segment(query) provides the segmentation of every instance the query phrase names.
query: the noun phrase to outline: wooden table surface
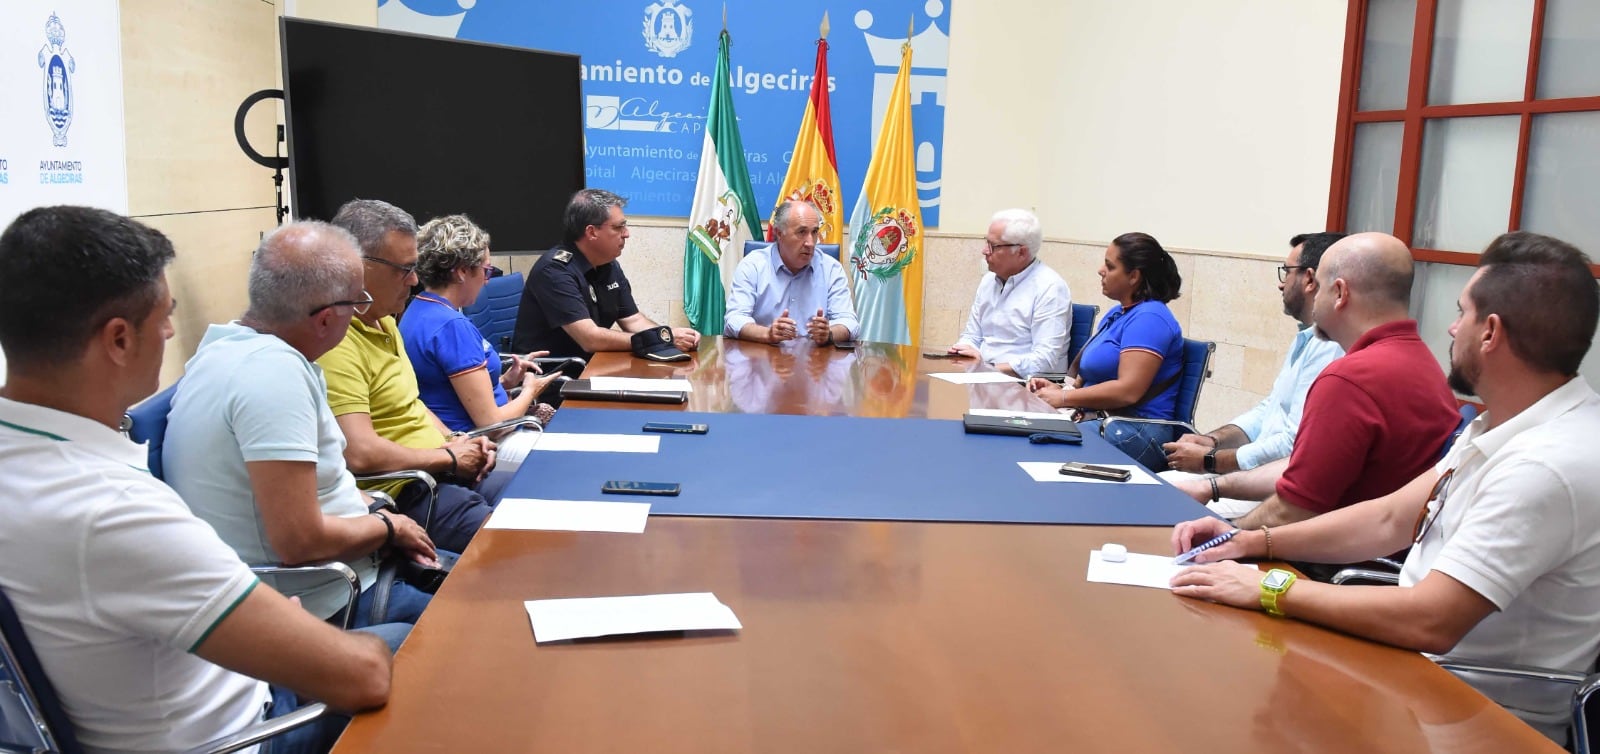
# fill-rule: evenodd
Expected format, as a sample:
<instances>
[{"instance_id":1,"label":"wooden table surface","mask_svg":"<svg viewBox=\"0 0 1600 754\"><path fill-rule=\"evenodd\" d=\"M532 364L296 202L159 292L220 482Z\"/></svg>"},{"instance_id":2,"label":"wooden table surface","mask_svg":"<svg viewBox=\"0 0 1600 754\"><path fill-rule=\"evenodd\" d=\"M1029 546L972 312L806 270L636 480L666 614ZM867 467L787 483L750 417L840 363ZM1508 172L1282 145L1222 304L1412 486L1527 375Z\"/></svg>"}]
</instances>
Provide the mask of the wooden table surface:
<instances>
[{"instance_id":1,"label":"wooden table surface","mask_svg":"<svg viewBox=\"0 0 1600 754\"><path fill-rule=\"evenodd\" d=\"M677 407L686 411L958 419L971 408L1003 408L1021 411L1053 411L1050 407L1019 384L959 385L927 377L932 372L961 372L985 368L970 359L927 359L917 347L865 342L852 351L798 341L777 346L722 338L705 338L692 361L669 364L651 363L624 352L597 353L590 362L584 376L687 378L694 386L687 404ZM587 408L641 408L670 411L674 406L569 400L564 406Z\"/></svg>"},{"instance_id":2,"label":"wooden table surface","mask_svg":"<svg viewBox=\"0 0 1600 754\"><path fill-rule=\"evenodd\" d=\"M1156 589L1086 583L1088 550L1113 540L1137 552L1164 552L1166 529L734 519L653 518L643 535L485 530L481 532L397 656L392 700L385 709L356 717L334 752L1179 752L1559 752L1547 740L1422 656L1260 614L1193 601ZM712 591L739 616L743 630L535 645L523 603L526 599Z\"/></svg>"}]
</instances>

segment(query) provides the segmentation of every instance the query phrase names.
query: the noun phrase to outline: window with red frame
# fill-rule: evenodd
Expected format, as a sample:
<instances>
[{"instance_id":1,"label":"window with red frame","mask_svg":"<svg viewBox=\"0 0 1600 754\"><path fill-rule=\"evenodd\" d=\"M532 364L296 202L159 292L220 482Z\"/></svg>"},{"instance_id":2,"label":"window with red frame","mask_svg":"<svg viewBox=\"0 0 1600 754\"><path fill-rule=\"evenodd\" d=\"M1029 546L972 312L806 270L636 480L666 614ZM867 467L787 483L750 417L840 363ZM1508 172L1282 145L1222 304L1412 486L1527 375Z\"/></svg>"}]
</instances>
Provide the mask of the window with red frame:
<instances>
[{"instance_id":1,"label":"window with red frame","mask_svg":"<svg viewBox=\"0 0 1600 754\"><path fill-rule=\"evenodd\" d=\"M1375 230L1393 233L1412 247L1418 261L1470 265L1494 237L1508 230L1525 229L1562 238L1600 260L1600 3L1595 0L1350 0L1328 216L1329 228L1350 232Z\"/></svg>"}]
</instances>

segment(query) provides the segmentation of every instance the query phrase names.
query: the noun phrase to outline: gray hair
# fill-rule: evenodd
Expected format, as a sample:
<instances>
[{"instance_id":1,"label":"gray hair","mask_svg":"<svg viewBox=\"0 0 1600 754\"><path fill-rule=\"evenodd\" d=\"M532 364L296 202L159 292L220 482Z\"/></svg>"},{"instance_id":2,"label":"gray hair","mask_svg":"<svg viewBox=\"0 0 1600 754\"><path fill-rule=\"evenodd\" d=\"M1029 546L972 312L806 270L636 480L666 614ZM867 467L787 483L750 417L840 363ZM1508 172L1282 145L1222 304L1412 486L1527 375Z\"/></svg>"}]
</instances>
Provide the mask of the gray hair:
<instances>
[{"instance_id":1,"label":"gray hair","mask_svg":"<svg viewBox=\"0 0 1600 754\"><path fill-rule=\"evenodd\" d=\"M376 255L386 235L392 231L398 231L406 235L415 236L419 230L412 215L390 203L371 199L354 199L341 206L331 223L348 231L356 238L363 255Z\"/></svg>"},{"instance_id":2,"label":"gray hair","mask_svg":"<svg viewBox=\"0 0 1600 754\"><path fill-rule=\"evenodd\" d=\"M431 288L445 285L451 282L452 274L456 269L478 265L487 254L491 236L464 214L455 214L432 219L422 226L418 233L419 258L417 272L423 284Z\"/></svg>"},{"instance_id":3,"label":"gray hair","mask_svg":"<svg viewBox=\"0 0 1600 754\"><path fill-rule=\"evenodd\" d=\"M281 226L266 235L253 255L248 278L249 307L245 316L250 320L268 325L292 324L306 318L312 310L348 297L348 290L352 282L361 280L363 272L355 236L343 228L319 221L298 221Z\"/></svg>"},{"instance_id":4,"label":"gray hair","mask_svg":"<svg viewBox=\"0 0 1600 754\"><path fill-rule=\"evenodd\" d=\"M564 241L570 244L583 237L588 227L606 224L609 218L609 212L612 207L626 207L627 200L617 194L601 189L583 189L578 191L571 197L564 213Z\"/></svg>"},{"instance_id":5,"label":"gray hair","mask_svg":"<svg viewBox=\"0 0 1600 754\"><path fill-rule=\"evenodd\" d=\"M817 215L820 221L821 211L810 201L791 199L782 201L774 211L771 222L775 231L782 231L787 230L790 217L796 207L804 206L811 208Z\"/></svg>"},{"instance_id":6,"label":"gray hair","mask_svg":"<svg viewBox=\"0 0 1600 754\"><path fill-rule=\"evenodd\" d=\"M1030 259L1035 258L1042 244L1042 231L1038 217L1026 209L1015 208L998 211L992 216L991 223L1004 222L1005 226L1000 239L1004 243L1022 244L1026 249Z\"/></svg>"}]
</instances>

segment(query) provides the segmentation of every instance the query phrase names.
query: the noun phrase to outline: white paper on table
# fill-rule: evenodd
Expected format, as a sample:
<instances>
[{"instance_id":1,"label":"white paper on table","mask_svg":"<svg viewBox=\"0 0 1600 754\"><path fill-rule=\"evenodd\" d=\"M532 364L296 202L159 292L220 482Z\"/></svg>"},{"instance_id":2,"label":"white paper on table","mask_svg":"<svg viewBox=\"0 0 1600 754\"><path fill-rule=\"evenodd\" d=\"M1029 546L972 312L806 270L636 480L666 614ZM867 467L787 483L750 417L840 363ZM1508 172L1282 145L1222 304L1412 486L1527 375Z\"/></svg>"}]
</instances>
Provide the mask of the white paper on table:
<instances>
[{"instance_id":1,"label":"white paper on table","mask_svg":"<svg viewBox=\"0 0 1600 754\"><path fill-rule=\"evenodd\" d=\"M1099 549L1090 551L1087 573L1087 582L1110 583L1166 589L1170 589L1170 582L1174 575L1188 566L1174 564L1172 556L1144 554L1128 552L1124 562L1109 562L1101 560Z\"/></svg>"},{"instance_id":2,"label":"white paper on table","mask_svg":"<svg viewBox=\"0 0 1600 754\"><path fill-rule=\"evenodd\" d=\"M659 453L660 436L655 434L647 435L560 433L545 432L533 447L533 451L608 452L637 453Z\"/></svg>"},{"instance_id":3,"label":"white paper on table","mask_svg":"<svg viewBox=\"0 0 1600 754\"><path fill-rule=\"evenodd\" d=\"M622 377L602 377L589 378L591 389L605 391L666 392L692 392L691 382L686 379L646 378Z\"/></svg>"},{"instance_id":4,"label":"white paper on table","mask_svg":"<svg viewBox=\"0 0 1600 754\"><path fill-rule=\"evenodd\" d=\"M1070 418L1070 412L1037 412L1017 411L1001 409L975 408L967 410L969 414L979 416L1056 420Z\"/></svg>"},{"instance_id":5,"label":"white paper on table","mask_svg":"<svg viewBox=\"0 0 1600 754\"><path fill-rule=\"evenodd\" d=\"M1094 464L1112 468L1129 470L1132 474L1127 482L1120 482L1069 475L1058 473L1063 463L1055 462L1018 461L1018 465L1037 482L1066 482L1100 484L1159 484L1158 479L1139 464Z\"/></svg>"},{"instance_id":6,"label":"white paper on table","mask_svg":"<svg viewBox=\"0 0 1600 754\"><path fill-rule=\"evenodd\" d=\"M497 443L496 450L496 469L511 471L519 468L529 452L533 449L539 441L541 433L530 431L519 431L511 434Z\"/></svg>"},{"instance_id":7,"label":"white paper on table","mask_svg":"<svg viewBox=\"0 0 1600 754\"><path fill-rule=\"evenodd\" d=\"M519 498L505 498L498 504L485 526L492 529L542 530L630 533L642 533L645 529L650 507L650 503L554 500Z\"/></svg>"},{"instance_id":8,"label":"white paper on table","mask_svg":"<svg viewBox=\"0 0 1600 754\"><path fill-rule=\"evenodd\" d=\"M524 602L537 643L589 637L676 630L738 629L743 627L732 611L709 592L613 597L534 600Z\"/></svg>"},{"instance_id":9,"label":"white paper on table","mask_svg":"<svg viewBox=\"0 0 1600 754\"><path fill-rule=\"evenodd\" d=\"M955 372L953 373L930 373L930 377L956 384L961 384L1022 383L1021 379L1007 375L1001 372Z\"/></svg>"}]
</instances>

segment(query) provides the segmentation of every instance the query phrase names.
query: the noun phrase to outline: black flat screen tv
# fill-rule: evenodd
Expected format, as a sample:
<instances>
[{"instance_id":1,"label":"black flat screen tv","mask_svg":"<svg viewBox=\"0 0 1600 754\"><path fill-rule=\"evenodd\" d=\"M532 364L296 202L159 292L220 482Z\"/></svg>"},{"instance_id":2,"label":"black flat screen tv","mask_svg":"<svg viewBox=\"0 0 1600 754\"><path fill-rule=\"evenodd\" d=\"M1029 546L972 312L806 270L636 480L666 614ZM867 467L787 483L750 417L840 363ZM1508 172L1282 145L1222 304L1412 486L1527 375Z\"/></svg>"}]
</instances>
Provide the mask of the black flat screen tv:
<instances>
[{"instance_id":1,"label":"black flat screen tv","mask_svg":"<svg viewBox=\"0 0 1600 754\"><path fill-rule=\"evenodd\" d=\"M494 254L539 252L562 241L561 217L570 194L585 186L579 60L578 56L283 17L280 32L293 209L298 218L330 219L344 202L357 197L387 200L414 215L419 223L440 215L465 212L491 234Z\"/></svg>"}]
</instances>

